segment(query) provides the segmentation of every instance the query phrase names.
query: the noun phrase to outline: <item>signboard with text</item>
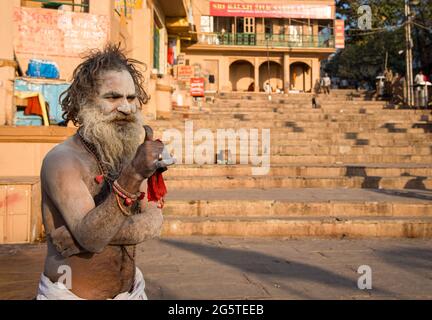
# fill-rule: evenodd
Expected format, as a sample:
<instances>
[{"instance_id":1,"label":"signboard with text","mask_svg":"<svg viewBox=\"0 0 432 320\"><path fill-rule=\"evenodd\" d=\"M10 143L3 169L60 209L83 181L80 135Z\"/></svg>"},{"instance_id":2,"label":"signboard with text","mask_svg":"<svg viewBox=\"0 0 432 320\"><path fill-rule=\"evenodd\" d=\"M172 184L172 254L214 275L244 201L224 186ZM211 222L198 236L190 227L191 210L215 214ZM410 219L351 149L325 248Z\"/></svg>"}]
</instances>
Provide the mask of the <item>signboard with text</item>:
<instances>
[{"instance_id":1,"label":"signboard with text","mask_svg":"<svg viewBox=\"0 0 432 320\"><path fill-rule=\"evenodd\" d=\"M344 24L344 20L338 19L339 20L335 20L335 44L335 48L337 49L341 49L345 48L345 43Z\"/></svg>"},{"instance_id":2,"label":"signboard with text","mask_svg":"<svg viewBox=\"0 0 432 320\"><path fill-rule=\"evenodd\" d=\"M182 65L178 65L177 68L177 79L183 81L189 81L190 78L193 77L193 68L192 66Z\"/></svg>"},{"instance_id":3,"label":"signboard with text","mask_svg":"<svg viewBox=\"0 0 432 320\"><path fill-rule=\"evenodd\" d=\"M320 4L289 4L253 3L231 3L210 1L210 16L230 16L253 17L263 17L288 18L333 19L332 5Z\"/></svg>"},{"instance_id":4,"label":"signboard with text","mask_svg":"<svg viewBox=\"0 0 432 320\"><path fill-rule=\"evenodd\" d=\"M70 12L59 10L55 10L36 8L14 7L14 20L15 34L14 47L17 54L24 54L73 57L79 57L81 53L89 49L98 48L102 48L108 40L108 34L110 27L109 17L104 15L98 15L86 13Z\"/></svg>"},{"instance_id":5,"label":"signboard with text","mask_svg":"<svg viewBox=\"0 0 432 320\"><path fill-rule=\"evenodd\" d=\"M191 96L196 97L203 97L204 95L204 86L205 82L204 78L191 78L190 81L190 92Z\"/></svg>"}]
</instances>

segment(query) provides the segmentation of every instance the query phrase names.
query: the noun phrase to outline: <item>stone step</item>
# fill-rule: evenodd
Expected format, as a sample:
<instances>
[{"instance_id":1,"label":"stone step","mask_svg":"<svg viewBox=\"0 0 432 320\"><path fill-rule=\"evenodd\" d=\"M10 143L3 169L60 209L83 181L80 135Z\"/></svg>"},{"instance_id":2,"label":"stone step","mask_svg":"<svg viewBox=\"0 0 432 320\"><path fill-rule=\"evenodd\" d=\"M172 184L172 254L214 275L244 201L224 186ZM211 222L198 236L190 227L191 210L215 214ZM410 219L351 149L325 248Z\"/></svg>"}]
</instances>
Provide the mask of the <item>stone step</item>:
<instances>
[{"instance_id":1,"label":"stone step","mask_svg":"<svg viewBox=\"0 0 432 320\"><path fill-rule=\"evenodd\" d=\"M267 176L279 176L316 177L349 177L358 176L362 177L366 176L373 177L397 177L406 175L415 176L432 176L432 164L417 165L409 164L392 164L387 166L375 164L369 165L313 165L307 166L306 165L272 165ZM228 176L238 177L239 176L249 176L251 173L251 166L247 165L187 165L176 165L170 168L165 174L166 177L190 177L211 176L215 177Z\"/></svg>"},{"instance_id":2,"label":"stone step","mask_svg":"<svg viewBox=\"0 0 432 320\"><path fill-rule=\"evenodd\" d=\"M226 107L239 108L244 107L259 108L282 107L288 108L297 107L310 107L312 104L312 98L308 98L310 99L294 100L278 99L270 101L256 101L240 100L236 99L229 101L219 101L217 100L212 103L207 103L202 107ZM322 99L314 100L319 103L322 108L336 108L340 107L353 108L365 107L366 108L381 108L387 110L392 110L411 111L413 112L422 110L402 109L390 108L387 104L375 101L351 101L331 100L327 101Z\"/></svg>"},{"instance_id":3,"label":"stone step","mask_svg":"<svg viewBox=\"0 0 432 320\"><path fill-rule=\"evenodd\" d=\"M379 146L357 145L353 146L345 145L321 146L275 146L271 145L271 154L284 155L342 155L346 154L353 155L426 155L432 155L432 150L431 146L421 147L416 146L400 147L392 147L394 146L386 147ZM249 150L248 146L238 148L237 153L242 154L248 154Z\"/></svg>"},{"instance_id":4,"label":"stone step","mask_svg":"<svg viewBox=\"0 0 432 320\"><path fill-rule=\"evenodd\" d=\"M235 114L247 114L251 116L258 115L274 115L272 116L283 115L293 117L316 117L312 119L324 119L324 117L332 117L339 118L350 117L377 118L385 116L392 116L401 119L413 117L413 118L422 117L426 120L430 118L430 112L404 112L400 110L388 110L384 109L373 111L375 110L361 109L361 108L353 110L346 110L342 108L332 109L316 109L308 108L299 110L297 113L292 112L294 109L281 107L261 108L254 108L246 107L244 108L209 108L208 112L202 112L202 116L210 117L216 114L219 116L232 116Z\"/></svg>"},{"instance_id":5,"label":"stone step","mask_svg":"<svg viewBox=\"0 0 432 320\"><path fill-rule=\"evenodd\" d=\"M388 164L395 163L432 163L432 155L394 155L390 154L385 155L379 154L375 155L369 154L364 154L354 155L350 154L342 155L344 154L334 155L293 155L289 154L285 155L271 154L269 156L271 165L278 164L299 164L297 163L308 164L359 164L382 163ZM188 163L184 155L180 156L174 152L174 155L180 164L184 163L189 164L205 164L205 162L198 162ZM240 164L240 156L238 153L236 157L232 159L235 163L231 164ZM216 153L215 153L211 163L206 164L216 164ZM248 154L243 156L244 157L250 160L252 155ZM262 156L262 152L258 150L258 156Z\"/></svg>"},{"instance_id":6,"label":"stone step","mask_svg":"<svg viewBox=\"0 0 432 320\"><path fill-rule=\"evenodd\" d=\"M326 146L320 145L306 145L304 146L293 145L291 146L270 145L270 154L275 155L295 155L299 156L306 155L317 156L324 155L328 156L351 155L401 155L412 155L425 156L432 155L432 147L430 146L394 146L386 146L352 145L338 145L330 144ZM250 152L250 146L257 146L260 151L262 147L260 141L247 144L238 144L235 151L237 155L248 155ZM195 142L195 147L199 145L199 142ZM168 144L168 148L171 152L171 148ZM216 150L213 151L216 155Z\"/></svg>"},{"instance_id":7,"label":"stone step","mask_svg":"<svg viewBox=\"0 0 432 320\"><path fill-rule=\"evenodd\" d=\"M340 133L329 132L328 130L325 132L292 132L291 129L279 128L276 130L270 130L271 137L271 141L287 141L291 140L298 141L310 141L325 142L329 141L336 142L341 140L354 141L359 140L378 141L376 142L392 140L401 142L404 141L408 141L414 143L420 142L424 143L429 141L432 137L432 133L420 133L422 134L407 132L354 132L352 131ZM162 138L164 132L170 129L177 129L184 137L185 133L185 128L181 126L177 128L167 128L160 126L152 126L154 129L154 136L158 138ZM258 139L261 140L261 135L262 131L259 131ZM199 128L194 127L194 135ZM238 132L238 129L230 128L223 128L226 129L232 129ZM217 131L213 130L212 133L216 136Z\"/></svg>"},{"instance_id":8,"label":"stone step","mask_svg":"<svg viewBox=\"0 0 432 320\"><path fill-rule=\"evenodd\" d=\"M216 134L218 130L225 130L232 129L237 132L240 129L245 129L248 131L256 129L260 135L263 129L269 129L270 134L298 133L302 133L304 138L314 134L319 136L323 134L331 135L342 134L355 133L376 134L408 133L418 137L425 134L431 134L432 132L427 132L423 129L417 128L394 128L390 129L382 128L371 129L363 128L357 128L354 126L349 126L337 128L315 127L306 128L294 126L295 127L275 126L276 125L262 126L234 125L224 124L224 127L209 126L205 127L194 126L193 130L195 132L200 129L210 130L212 133ZM169 128L159 128L156 132L157 136L162 135L163 131L172 130L184 131L185 129L181 127L173 127Z\"/></svg>"},{"instance_id":9,"label":"stone step","mask_svg":"<svg viewBox=\"0 0 432 320\"><path fill-rule=\"evenodd\" d=\"M380 110L376 112L361 112L358 110L350 112L336 110L333 112L329 110L306 112L303 110L283 110L279 109L263 110L257 110L244 109L240 110L214 110L209 112L198 114L198 119L214 120L216 115L220 119L227 119L238 118L253 121L261 118L271 120L312 121L348 121L357 120L361 121L372 120L380 120L387 121L389 120L410 122L417 121L431 121L430 114L399 113L384 113Z\"/></svg>"},{"instance_id":10,"label":"stone step","mask_svg":"<svg viewBox=\"0 0 432 320\"><path fill-rule=\"evenodd\" d=\"M166 201L163 211L165 217L175 216L178 217L208 217L212 218L231 217L259 217L263 218L268 217L290 218L301 217L329 217L346 218L359 216L370 217L375 217L379 216L384 217L432 217L432 203L399 203L366 201L362 202L343 201L325 202L296 202L265 200L222 200L172 201Z\"/></svg>"},{"instance_id":11,"label":"stone step","mask_svg":"<svg viewBox=\"0 0 432 320\"><path fill-rule=\"evenodd\" d=\"M280 189L250 190L246 189L226 190L181 190L169 189L164 209L164 235L239 236L276 237L432 237L432 192L424 190L383 190L361 189Z\"/></svg>"},{"instance_id":12,"label":"stone step","mask_svg":"<svg viewBox=\"0 0 432 320\"><path fill-rule=\"evenodd\" d=\"M210 116L216 114L225 115L223 114L232 115L238 113L255 114L253 113L272 114L281 114L290 115L294 117L301 114L308 115L327 115L352 116L356 115L369 116L378 116L383 115L388 116L392 115L393 116L428 116L431 114L430 110L398 110L375 108L358 107L356 108L332 107L312 108L311 104L300 106L271 106L263 107L261 106L257 107L247 106L237 107L227 106L221 107L217 106L213 106L206 108L201 111L198 110L194 111L187 111L203 116ZM177 112L179 115L188 113Z\"/></svg>"},{"instance_id":13,"label":"stone step","mask_svg":"<svg viewBox=\"0 0 432 320\"><path fill-rule=\"evenodd\" d=\"M327 156L323 155L316 156L306 155L297 156L299 155L287 155L283 156L271 155L271 164L279 164L302 163L306 164L315 163L313 164L319 163L346 164L369 163L432 163L432 157L429 155L425 156L411 155L351 155Z\"/></svg>"},{"instance_id":14,"label":"stone step","mask_svg":"<svg viewBox=\"0 0 432 320\"><path fill-rule=\"evenodd\" d=\"M367 122L371 121L392 122L398 122L402 124L420 121L431 121L432 117L429 115L405 114L390 115L376 114L368 114L350 113L352 114L340 113L331 114L327 113L300 113L294 114L290 111L282 111L269 112L257 111L237 111L231 112L219 111L200 115L200 120L214 121L214 117L216 116L220 119L226 119L241 118L248 121L267 120L278 120L289 119L289 121L311 121L315 122L330 121L352 121Z\"/></svg>"},{"instance_id":15,"label":"stone step","mask_svg":"<svg viewBox=\"0 0 432 320\"><path fill-rule=\"evenodd\" d=\"M412 111L404 112L401 110L384 109L378 106L358 106L354 107L336 106L322 106L319 108L313 108L312 103L301 105L285 105L253 106L215 106L207 107L198 113L204 114L231 113L252 113L256 112L269 113L275 113L275 112L287 114L291 113L293 114L297 113L312 114L353 114L373 115L382 112L387 115L394 114L403 114L426 115L430 114L430 112L421 111Z\"/></svg>"},{"instance_id":16,"label":"stone step","mask_svg":"<svg viewBox=\"0 0 432 320\"><path fill-rule=\"evenodd\" d=\"M234 99L229 101L217 100L212 103L206 104L205 107L209 107L213 106L220 107L229 107L240 108L246 106L252 107L263 108L278 106L287 107L303 107L312 105L312 97L307 99L295 99L291 100L285 99L275 99L271 101L260 101L242 100ZM365 107L366 108L379 108L387 110L400 110L417 111L410 109L401 109L391 108L385 103L377 101L357 101L337 100L315 99L321 106L321 108L336 108L340 107L351 108Z\"/></svg>"},{"instance_id":17,"label":"stone step","mask_svg":"<svg viewBox=\"0 0 432 320\"><path fill-rule=\"evenodd\" d=\"M282 176L272 175L254 176L251 171L247 176L179 176L166 175L166 182L169 187L175 189L186 189L190 188L203 190L220 189L231 189L246 188L257 189L280 188L361 188L386 189L432 189L432 176L407 176L391 177L369 176L364 177L356 176L349 177L337 176Z\"/></svg>"},{"instance_id":18,"label":"stone step","mask_svg":"<svg viewBox=\"0 0 432 320\"><path fill-rule=\"evenodd\" d=\"M206 129L251 128L273 128L289 130L295 129L307 132L324 131L332 130L332 132L337 132L342 130L347 131L354 131L387 132L405 132L432 133L432 122L401 122L375 121L364 121L360 122L342 121L337 122L325 121L320 122L310 121L273 120L249 121L243 121L235 119L229 119L218 122L211 120L206 120L198 119L188 122L188 125L193 127L193 129L205 128ZM163 123L147 122L150 126L155 127L184 129L186 122L174 122L168 123Z\"/></svg>"},{"instance_id":19,"label":"stone step","mask_svg":"<svg viewBox=\"0 0 432 320\"><path fill-rule=\"evenodd\" d=\"M270 137L270 141L272 150L276 147L303 147L307 146L316 148L317 147L341 147L339 148L358 146L381 147L396 147L403 148L401 147L415 148L430 148L432 143L425 141L424 137L408 140L401 140L392 138L388 138L380 140L376 139L336 139L332 140L327 138L328 139L287 139L281 140L280 138ZM186 140L182 139L184 145L188 144L199 145L203 142L200 140L192 140L190 139ZM258 141L248 141L249 145L256 145L260 146L262 140L260 136ZM171 143L172 139L161 140L167 144ZM217 143L217 138L214 138L212 142ZM239 139L237 139L237 148L240 144Z\"/></svg>"},{"instance_id":20,"label":"stone step","mask_svg":"<svg viewBox=\"0 0 432 320\"><path fill-rule=\"evenodd\" d=\"M371 103L387 105L386 101L369 100L360 98L356 98L352 99L347 96L339 95L332 95L328 96L320 95L316 96L311 94L307 95L298 96L294 95L288 95L272 94L271 100L268 99L268 95L255 96L240 96L238 95L234 96L218 97L213 101L220 103L244 102L248 101L254 103L260 102L267 103L290 103L295 102L310 101L314 97L319 100L335 102L366 103Z\"/></svg>"},{"instance_id":21,"label":"stone step","mask_svg":"<svg viewBox=\"0 0 432 320\"><path fill-rule=\"evenodd\" d=\"M222 236L245 237L272 237L295 238L307 237L326 238L399 238L403 237L416 238L432 238L432 218L428 217L408 218L380 217L350 217L347 221L334 218L316 217L289 218L265 217L248 218L250 217L220 218L184 217L169 216L165 218L163 226L162 236Z\"/></svg>"},{"instance_id":22,"label":"stone step","mask_svg":"<svg viewBox=\"0 0 432 320\"><path fill-rule=\"evenodd\" d=\"M280 117L277 119L265 119L245 120L230 118L232 119L219 119L224 122L215 122L214 119L198 119L191 122L194 127L208 127L213 128L236 127L300 127L306 129L320 127L332 129L349 128L350 126L354 130L357 128L364 129L380 129L384 128L391 132L391 129L405 128L409 129L414 128L432 129L432 122L422 121L408 121L380 120L366 119L363 121L354 121L350 120L338 121L298 121L282 119ZM173 121L169 123L170 127L184 126L186 122L180 121ZM164 125L161 122L160 125Z\"/></svg>"},{"instance_id":23,"label":"stone step","mask_svg":"<svg viewBox=\"0 0 432 320\"><path fill-rule=\"evenodd\" d=\"M283 105L255 106L246 105L248 106L211 106L204 108L201 111L197 110L198 113L205 114L232 113L230 114L239 113L265 113L269 114L273 113L290 114L302 113L307 114L330 114L334 115L338 114L343 115L378 115L381 113L384 115L413 115L426 116L431 114L430 110L404 110L386 109L376 106L358 106L354 107L336 106L321 106L318 108L313 108L312 103L301 105Z\"/></svg>"}]
</instances>

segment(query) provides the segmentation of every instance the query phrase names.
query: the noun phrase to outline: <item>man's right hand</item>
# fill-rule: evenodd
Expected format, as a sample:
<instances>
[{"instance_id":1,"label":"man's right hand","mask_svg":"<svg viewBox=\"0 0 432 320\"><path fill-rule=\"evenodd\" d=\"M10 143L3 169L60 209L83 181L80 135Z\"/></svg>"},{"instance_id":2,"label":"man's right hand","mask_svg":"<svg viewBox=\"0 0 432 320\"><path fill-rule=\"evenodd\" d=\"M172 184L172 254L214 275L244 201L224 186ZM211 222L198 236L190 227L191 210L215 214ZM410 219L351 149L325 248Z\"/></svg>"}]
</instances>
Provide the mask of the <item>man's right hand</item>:
<instances>
[{"instance_id":1,"label":"man's right hand","mask_svg":"<svg viewBox=\"0 0 432 320\"><path fill-rule=\"evenodd\" d=\"M118 183L128 191L134 193L138 192L142 181L150 177L159 169L163 171L167 169L167 167L175 163L176 159L172 158L164 147L164 144L160 141L153 141L153 131L150 126L145 125L144 127L146 134L145 140L138 148L135 156L131 163L126 166L118 179Z\"/></svg>"},{"instance_id":2,"label":"man's right hand","mask_svg":"<svg viewBox=\"0 0 432 320\"><path fill-rule=\"evenodd\" d=\"M146 125L144 127L146 135L144 141L138 148L135 156L131 163L131 165L135 172L142 176L143 180L149 177L160 167L159 161L163 151L164 147L163 143L159 141L153 141L153 131L150 126Z\"/></svg>"}]
</instances>

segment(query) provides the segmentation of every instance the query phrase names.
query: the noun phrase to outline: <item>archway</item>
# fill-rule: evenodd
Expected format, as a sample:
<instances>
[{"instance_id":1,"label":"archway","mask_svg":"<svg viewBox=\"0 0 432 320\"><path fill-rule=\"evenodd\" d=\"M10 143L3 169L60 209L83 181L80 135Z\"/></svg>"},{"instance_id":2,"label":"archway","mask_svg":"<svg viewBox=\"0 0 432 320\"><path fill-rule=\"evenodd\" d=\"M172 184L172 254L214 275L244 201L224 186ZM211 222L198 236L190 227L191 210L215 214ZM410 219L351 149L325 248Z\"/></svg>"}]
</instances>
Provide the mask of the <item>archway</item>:
<instances>
[{"instance_id":1,"label":"archway","mask_svg":"<svg viewBox=\"0 0 432 320\"><path fill-rule=\"evenodd\" d=\"M307 92L311 91L312 85L311 83L312 79L312 75L311 68L306 63L302 62L295 62L290 65L290 89L299 91L303 92Z\"/></svg>"},{"instance_id":2,"label":"archway","mask_svg":"<svg viewBox=\"0 0 432 320\"><path fill-rule=\"evenodd\" d=\"M237 60L230 65L229 70L230 80L232 91L247 91L250 86L254 81L254 66L249 61L243 60Z\"/></svg>"},{"instance_id":3,"label":"archway","mask_svg":"<svg viewBox=\"0 0 432 320\"><path fill-rule=\"evenodd\" d=\"M261 64L259 68L259 85L260 91L264 91L264 84L269 81L272 89L276 91L276 88L283 90L283 71L282 67L279 63L272 61L268 62L266 61Z\"/></svg>"}]
</instances>

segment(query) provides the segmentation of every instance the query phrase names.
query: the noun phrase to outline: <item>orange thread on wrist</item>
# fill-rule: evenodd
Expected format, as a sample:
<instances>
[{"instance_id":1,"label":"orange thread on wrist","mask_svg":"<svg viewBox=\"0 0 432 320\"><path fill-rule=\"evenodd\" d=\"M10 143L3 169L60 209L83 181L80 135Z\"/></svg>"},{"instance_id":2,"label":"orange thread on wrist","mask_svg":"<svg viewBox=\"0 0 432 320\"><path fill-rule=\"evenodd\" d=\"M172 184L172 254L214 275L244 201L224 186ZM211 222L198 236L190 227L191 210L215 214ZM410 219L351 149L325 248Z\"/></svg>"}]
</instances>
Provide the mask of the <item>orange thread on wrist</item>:
<instances>
[{"instance_id":1,"label":"orange thread on wrist","mask_svg":"<svg viewBox=\"0 0 432 320\"><path fill-rule=\"evenodd\" d=\"M117 204L121 211L124 216L128 217L132 215L133 214L129 212L123 208L120 202L120 201L119 197L117 193L115 193L115 196Z\"/></svg>"}]
</instances>

